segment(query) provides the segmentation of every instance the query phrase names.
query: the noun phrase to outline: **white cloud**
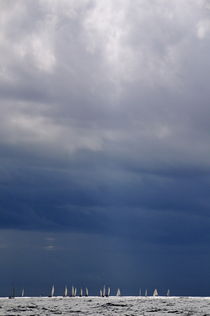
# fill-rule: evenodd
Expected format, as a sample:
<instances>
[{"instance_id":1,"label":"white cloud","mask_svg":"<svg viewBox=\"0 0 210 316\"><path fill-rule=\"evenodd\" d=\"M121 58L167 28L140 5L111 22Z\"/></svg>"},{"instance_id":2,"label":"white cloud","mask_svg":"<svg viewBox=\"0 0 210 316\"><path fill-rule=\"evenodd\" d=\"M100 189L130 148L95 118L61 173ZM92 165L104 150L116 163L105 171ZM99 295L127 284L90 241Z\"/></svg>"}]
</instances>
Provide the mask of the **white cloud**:
<instances>
[{"instance_id":1,"label":"white cloud","mask_svg":"<svg viewBox=\"0 0 210 316\"><path fill-rule=\"evenodd\" d=\"M205 148L209 140L207 136L204 122L209 113L207 104L209 99L208 89L202 90L210 78L207 70L209 46L208 37L210 27L204 2L199 0L184 2L180 0L132 1L94 1L90 0L80 1L21 1L15 1L15 10L11 2L1 4L2 14L0 34L1 42L0 82L1 96L0 104L1 112L1 142L13 144L28 144L40 147L40 151L51 146L57 154L57 150L72 153L82 149L101 151L121 152L128 148L131 155L137 155L143 150L147 155L158 138L156 150L164 160L168 148L173 148L173 157L180 154L183 149L188 160L192 153L191 143L195 136L195 125L199 126L198 139L194 144L199 149L200 155L207 155ZM200 46L201 38L206 45Z\"/></svg>"},{"instance_id":2,"label":"white cloud","mask_svg":"<svg viewBox=\"0 0 210 316\"><path fill-rule=\"evenodd\" d=\"M197 35L199 39L203 39L207 37L208 37L208 36L210 33L210 20L204 20L200 22L197 25Z\"/></svg>"}]
</instances>

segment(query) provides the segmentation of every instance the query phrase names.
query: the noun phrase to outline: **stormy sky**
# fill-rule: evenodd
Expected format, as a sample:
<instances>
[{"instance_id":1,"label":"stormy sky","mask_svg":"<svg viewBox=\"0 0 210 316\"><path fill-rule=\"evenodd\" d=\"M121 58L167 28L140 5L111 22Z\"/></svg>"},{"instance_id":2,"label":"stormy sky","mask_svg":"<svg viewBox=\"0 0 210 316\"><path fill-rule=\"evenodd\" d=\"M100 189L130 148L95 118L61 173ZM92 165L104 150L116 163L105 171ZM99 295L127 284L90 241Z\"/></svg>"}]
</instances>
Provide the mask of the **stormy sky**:
<instances>
[{"instance_id":1,"label":"stormy sky","mask_svg":"<svg viewBox=\"0 0 210 316\"><path fill-rule=\"evenodd\" d=\"M119 286L125 294L137 294L140 288L150 291L157 287L164 295L169 287L172 293L178 295L209 295L210 274L209 270L210 258L210 103L210 0L57 0L1 0L0 5L0 258L0 295L8 295L11 287L25 288L28 294L46 294L53 282L59 295L65 285L88 286L94 295L103 284L111 285L113 292Z\"/></svg>"}]
</instances>

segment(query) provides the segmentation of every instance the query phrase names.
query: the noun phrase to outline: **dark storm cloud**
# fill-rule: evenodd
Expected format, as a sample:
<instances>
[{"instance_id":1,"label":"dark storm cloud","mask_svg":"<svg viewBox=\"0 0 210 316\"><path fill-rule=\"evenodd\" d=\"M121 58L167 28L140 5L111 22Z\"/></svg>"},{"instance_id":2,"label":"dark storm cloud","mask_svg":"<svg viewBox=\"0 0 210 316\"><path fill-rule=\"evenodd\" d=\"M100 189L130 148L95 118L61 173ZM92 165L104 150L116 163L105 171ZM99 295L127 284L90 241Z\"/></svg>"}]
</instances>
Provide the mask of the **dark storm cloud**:
<instances>
[{"instance_id":1,"label":"dark storm cloud","mask_svg":"<svg viewBox=\"0 0 210 316\"><path fill-rule=\"evenodd\" d=\"M208 195L210 151L209 142L209 70L210 27L208 2L200 1L155 1L149 3L145 1L56 1L23 1L1 2L0 57L0 107L1 111L0 142L1 165L0 169L1 227L22 229L91 232L161 243L179 243L181 239L191 244L196 239L201 242L208 242L209 212L210 203ZM189 229L184 228L190 220Z\"/></svg>"},{"instance_id":2,"label":"dark storm cloud","mask_svg":"<svg viewBox=\"0 0 210 316\"><path fill-rule=\"evenodd\" d=\"M158 170L154 173L148 169L134 170L125 164L123 168L119 164L120 160L98 157L84 152L62 163L62 168L57 162L43 159L41 166L39 161L30 157L30 164L28 165L29 159L22 161L22 156L17 159L18 155L14 155L16 164L8 167L9 173L2 172L1 195L1 228L12 228L62 232L66 231L79 232L89 234L95 233L106 236L117 237L139 243L146 243L168 245L201 243L207 245L209 241L209 199L208 195L209 177L203 170L195 173L183 169L181 174L173 170L169 172Z\"/></svg>"}]
</instances>

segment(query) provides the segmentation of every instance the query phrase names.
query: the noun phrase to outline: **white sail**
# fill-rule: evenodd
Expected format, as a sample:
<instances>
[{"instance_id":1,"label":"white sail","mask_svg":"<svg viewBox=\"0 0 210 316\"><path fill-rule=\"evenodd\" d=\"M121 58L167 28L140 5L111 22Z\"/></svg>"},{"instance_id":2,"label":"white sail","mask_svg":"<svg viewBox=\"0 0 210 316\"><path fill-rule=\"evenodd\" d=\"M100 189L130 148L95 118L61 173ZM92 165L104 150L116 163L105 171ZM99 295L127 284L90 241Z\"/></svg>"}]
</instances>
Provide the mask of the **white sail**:
<instances>
[{"instance_id":1,"label":"white sail","mask_svg":"<svg viewBox=\"0 0 210 316\"><path fill-rule=\"evenodd\" d=\"M158 292L156 288L153 293L153 296L158 296Z\"/></svg>"},{"instance_id":2,"label":"white sail","mask_svg":"<svg viewBox=\"0 0 210 316\"><path fill-rule=\"evenodd\" d=\"M102 296L102 290L100 288L100 292L99 293L101 298Z\"/></svg>"},{"instance_id":3,"label":"white sail","mask_svg":"<svg viewBox=\"0 0 210 316\"><path fill-rule=\"evenodd\" d=\"M77 288L74 288L74 296L76 296L77 292Z\"/></svg>"},{"instance_id":4,"label":"white sail","mask_svg":"<svg viewBox=\"0 0 210 316\"><path fill-rule=\"evenodd\" d=\"M65 298L68 294L68 290L67 286L65 286L64 292L64 296Z\"/></svg>"},{"instance_id":5,"label":"white sail","mask_svg":"<svg viewBox=\"0 0 210 316\"><path fill-rule=\"evenodd\" d=\"M167 292L167 296L170 296L170 290L168 288Z\"/></svg>"},{"instance_id":6,"label":"white sail","mask_svg":"<svg viewBox=\"0 0 210 316\"><path fill-rule=\"evenodd\" d=\"M23 298L24 294L24 289L22 289L21 297L22 296Z\"/></svg>"},{"instance_id":7,"label":"white sail","mask_svg":"<svg viewBox=\"0 0 210 316\"><path fill-rule=\"evenodd\" d=\"M141 287L139 290L139 296L143 295L141 293Z\"/></svg>"},{"instance_id":8,"label":"white sail","mask_svg":"<svg viewBox=\"0 0 210 316\"><path fill-rule=\"evenodd\" d=\"M80 295L82 298L83 294L83 289L81 287L80 291Z\"/></svg>"},{"instance_id":9,"label":"white sail","mask_svg":"<svg viewBox=\"0 0 210 316\"><path fill-rule=\"evenodd\" d=\"M145 296L147 296L147 288L145 291Z\"/></svg>"},{"instance_id":10,"label":"white sail","mask_svg":"<svg viewBox=\"0 0 210 316\"><path fill-rule=\"evenodd\" d=\"M88 296L89 295L88 290L88 288L86 288L85 291L85 295Z\"/></svg>"},{"instance_id":11,"label":"white sail","mask_svg":"<svg viewBox=\"0 0 210 316\"><path fill-rule=\"evenodd\" d=\"M107 291L107 295L109 298L110 294L111 291L110 286Z\"/></svg>"},{"instance_id":12,"label":"white sail","mask_svg":"<svg viewBox=\"0 0 210 316\"><path fill-rule=\"evenodd\" d=\"M117 290L116 296L121 296L121 292L119 288Z\"/></svg>"},{"instance_id":13,"label":"white sail","mask_svg":"<svg viewBox=\"0 0 210 316\"><path fill-rule=\"evenodd\" d=\"M104 285L102 295L104 298L106 295L106 289Z\"/></svg>"},{"instance_id":14,"label":"white sail","mask_svg":"<svg viewBox=\"0 0 210 316\"><path fill-rule=\"evenodd\" d=\"M54 286L53 284L51 291L51 297L55 296L54 295L54 289L55 291Z\"/></svg>"}]
</instances>

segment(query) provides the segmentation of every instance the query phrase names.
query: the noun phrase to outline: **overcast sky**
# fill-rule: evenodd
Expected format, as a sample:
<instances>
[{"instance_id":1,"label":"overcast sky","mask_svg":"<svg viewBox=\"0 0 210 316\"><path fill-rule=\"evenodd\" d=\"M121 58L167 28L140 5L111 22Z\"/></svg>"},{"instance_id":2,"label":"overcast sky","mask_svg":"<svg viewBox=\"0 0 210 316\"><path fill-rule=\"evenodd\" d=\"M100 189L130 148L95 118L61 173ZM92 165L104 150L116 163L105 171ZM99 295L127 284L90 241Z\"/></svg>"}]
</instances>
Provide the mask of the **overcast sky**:
<instances>
[{"instance_id":1,"label":"overcast sky","mask_svg":"<svg viewBox=\"0 0 210 316\"><path fill-rule=\"evenodd\" d=\"M0 295L6 295L13 283L18 288L25 286L31 294L47 291L53 281L61 290L65 283L81 286L88 285L95 291L106 283L114 288L121 286L127 294L138 293L138 287L151 289L156 288L166 292L168 287L176 294L190 294L205 295L209 293L210 233L210 103L210 0L76 0L1 0L0 5L0 226L0 280Z\"/></svg>"}]
</instances>

